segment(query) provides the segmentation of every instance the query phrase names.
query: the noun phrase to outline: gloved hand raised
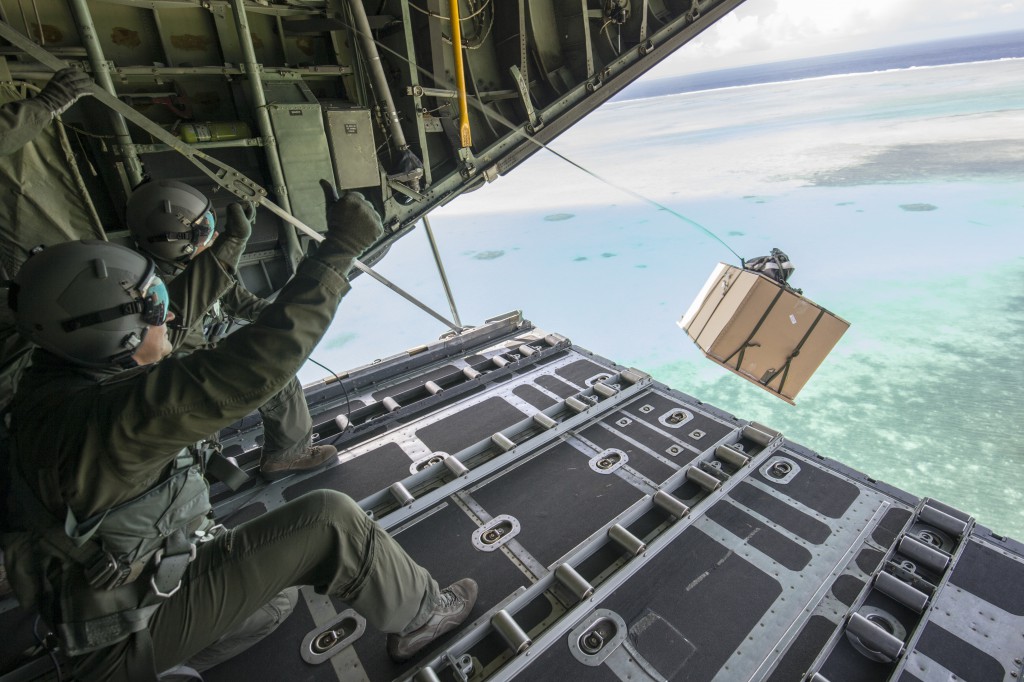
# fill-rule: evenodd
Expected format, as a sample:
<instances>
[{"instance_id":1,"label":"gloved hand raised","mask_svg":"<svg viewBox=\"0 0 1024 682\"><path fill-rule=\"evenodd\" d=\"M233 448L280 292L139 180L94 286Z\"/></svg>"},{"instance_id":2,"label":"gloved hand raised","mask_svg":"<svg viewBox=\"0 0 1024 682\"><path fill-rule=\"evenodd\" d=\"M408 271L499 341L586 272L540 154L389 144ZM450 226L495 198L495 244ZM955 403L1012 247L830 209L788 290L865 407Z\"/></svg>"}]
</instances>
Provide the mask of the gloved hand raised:
<instances>
[{"instance_id":1,"label":"gloved hand raised","mask_svg":"<svg viewBox=\"0 0 1024 682\"><path fill-rule=\"evenodd\" d=\"M248 201L239 201L233 203L228 206L228 218L225 224L224 232L226 236L244 241L247 241L252 232L252 225L255 219L255 203Z\"/></svg>"},{"instance_id":2,"label":"gloved hand raised","mask_svg":"<svg viewBox=\"0 0 1024 682\"><path fill-rule=\"evenodd\" d=\"M327 224L328 228L326 239L334 242L346 253L357 258L384 234L381 218L371 204L359 193L349 191L339 198L337 192L331 183L325 180L320 180L324 192L327 206Z\"/></svg>"},{"instance_id":3,"label":"gloved hand raised","mask_svg":"<svg viewBox=\"0 0 1024 682\"><path fill-rule=\"evenodd\" d=\"M228 215L223 227L219 231L223 234L214 243L212 250L215 256L227 270L230 274L238 274L238 263L246 247L247 242L252 233L251 224L247 215L247 206L250 202L240 201L230 204L227 208Z\"/></svg>"},{"instance_id":4,"label":"gloved hand raised","mask_svg":"<svg viewBox=\"0 0 1024 682\"><path fill-rule=\"evenodd\" d=\"M93 82L89 75L75 68L69 67L56 72L47 84L35 98L43 102L55 117L67 110L73 103L83 96L92 94L92 88Z\"/></svg>"}]
</instances>

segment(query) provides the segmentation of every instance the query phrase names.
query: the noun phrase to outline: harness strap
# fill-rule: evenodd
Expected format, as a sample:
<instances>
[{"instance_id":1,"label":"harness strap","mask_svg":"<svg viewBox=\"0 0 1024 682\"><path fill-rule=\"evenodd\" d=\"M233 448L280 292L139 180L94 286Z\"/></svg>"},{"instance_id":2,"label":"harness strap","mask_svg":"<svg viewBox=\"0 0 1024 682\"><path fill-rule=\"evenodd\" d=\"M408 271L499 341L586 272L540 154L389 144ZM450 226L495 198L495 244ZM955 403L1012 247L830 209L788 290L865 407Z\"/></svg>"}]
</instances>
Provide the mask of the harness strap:
<instances>
[{"instance_id":1,"label":"harness strap","mask_svg":"<svg viewBox=\"0 0 1024 682\"><path fill-rule=\"evenodd\" d=\"M145 631L148 638L148 625L152 615L162 602L158 602L117 612L89 620L57 623L56 630L65 646L68 655L75 656L108 646L124 636Z\"/></svg>"}]
</instances>

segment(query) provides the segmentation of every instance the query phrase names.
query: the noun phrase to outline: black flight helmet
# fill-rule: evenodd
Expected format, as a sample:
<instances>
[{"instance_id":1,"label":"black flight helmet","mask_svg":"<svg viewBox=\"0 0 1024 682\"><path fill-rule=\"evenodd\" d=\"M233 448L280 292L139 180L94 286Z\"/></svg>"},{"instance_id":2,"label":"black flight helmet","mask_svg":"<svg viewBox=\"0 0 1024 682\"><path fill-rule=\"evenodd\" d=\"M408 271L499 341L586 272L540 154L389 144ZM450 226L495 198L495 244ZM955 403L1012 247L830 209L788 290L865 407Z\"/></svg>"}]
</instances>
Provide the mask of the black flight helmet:
<instances>
[{"instance_id":1,"label":"black flight helmet","mask_svg":"<svg viewBox=\"0 0 1024 682\"><path fill-rule=\"evenodd\" d=\"M10 292L10 305L14 312L17 327L29 340L52 353L81 365L100 367L132 365L131 358L151 325L158 326L165 323L168 309L168 292L151 259L129 248L104 241L87 240L61 243L45 249L28 259L19 271Z\"/></svg>"},{"instance_id":2,"label":"black flight helmet","mask_svg":"<svg viewBox=\"0 0 1024 682\"><path fill-rule=\"evenodd\" d=\"M154 180L137 187L129 198L126 209L126 221L139 249L159 260L184 267L198 249L210 243L214 237L215 217L210 200L201 192L188 184L173 180Z\"/></svg>"}]
</instances>

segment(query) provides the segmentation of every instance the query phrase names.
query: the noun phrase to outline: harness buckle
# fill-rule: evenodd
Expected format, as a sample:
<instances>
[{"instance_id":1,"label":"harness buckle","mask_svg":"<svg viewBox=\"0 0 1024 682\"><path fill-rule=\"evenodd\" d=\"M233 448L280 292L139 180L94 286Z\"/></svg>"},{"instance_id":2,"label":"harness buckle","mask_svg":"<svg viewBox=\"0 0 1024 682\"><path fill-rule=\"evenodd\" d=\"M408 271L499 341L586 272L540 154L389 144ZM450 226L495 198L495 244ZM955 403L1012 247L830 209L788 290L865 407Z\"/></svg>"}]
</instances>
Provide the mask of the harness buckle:
<instances>
[{"instance_id":1,"label":"harness buckle","mask_svg":"<svg viewBox=\"0 0 1024 682\"><path fill-rule=\"evenodd\" d=\"M180 589L182 582L181 577L190 563L195 560L197 552L196 545L189 542L189 550L188 554L183 553L164 556L164 548L158 549L154 555L153 564L155 570L150 578L150 585L154 595L160 598L168 598L172 596ZM158 585L158 580L162 583L171 581L167 577L176 575L176 583L173 588L165 591Z\"/></svg>"},{"instance_id":2,"label":"harness buckle","mask_svg":"<svg viewBox=\"0 0 1024 682\"><path fill-rule=\"evenodd\" d=\"M119 560L107 551L103 551L85 570L86 581L92 588L102 590L111 590L123 585L131 572L131 566Z\"/></svg>"},{"instance_id":3,"label":"harness buckle","mask_svg":"<svg viewBox=\"0 0 1024 682\"><path fill-rule=\"evenodd\" d=\"M198 530L193 533L197 538L196 543L205 543L214 539L227 530L223 524L217 524L204 531Z\"/></svg>"}]
</instances>

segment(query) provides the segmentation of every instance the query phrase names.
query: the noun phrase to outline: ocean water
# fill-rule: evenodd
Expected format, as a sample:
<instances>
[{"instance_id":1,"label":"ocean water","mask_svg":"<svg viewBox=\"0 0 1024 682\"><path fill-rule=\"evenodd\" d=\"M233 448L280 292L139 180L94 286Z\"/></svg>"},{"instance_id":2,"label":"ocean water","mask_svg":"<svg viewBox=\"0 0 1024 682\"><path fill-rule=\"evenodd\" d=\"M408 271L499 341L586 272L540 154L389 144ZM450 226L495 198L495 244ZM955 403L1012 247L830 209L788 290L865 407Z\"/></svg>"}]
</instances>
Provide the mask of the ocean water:
<instances>
[{"instance_id":1,"label":"ocean water","mask_svg":"<svg viewBox=\"0 0 1024 682\"><path fill-rule=\"evenodd\" d=\"M590 172L584 173L544 151L496 182L453 202L430 217L463 322L469 325L517 308L540 328L561 333L591 351L649 372L664 383L736 414L781 429L787 437L892 485L960 507L997 532L1024 539L1024 367L1024 88L1024 59L1007 59L723 88L607 104L551 145ZM718 261L738 262L724 245L660 207L707 227L744 258L764 255L774 246L786 251L798 267L791 283L853 325L791 407L707 360L676 324ZM339 372L436 338L444 327L366 276L358 279L313 358ZM449 311L425 237L419 229L395 245L377 269L440 311ZM309 364L299 376L309 382L325 372Z\"/></svg>"}]
</instances>

